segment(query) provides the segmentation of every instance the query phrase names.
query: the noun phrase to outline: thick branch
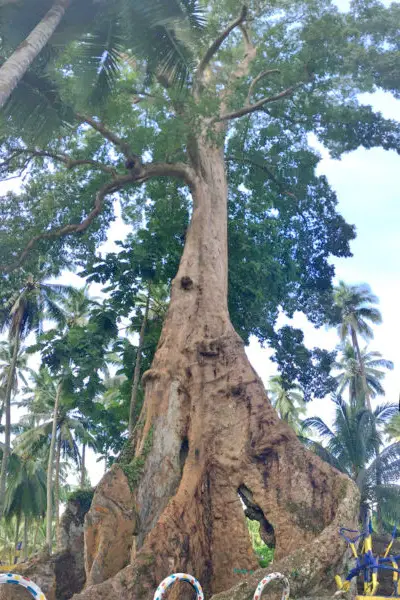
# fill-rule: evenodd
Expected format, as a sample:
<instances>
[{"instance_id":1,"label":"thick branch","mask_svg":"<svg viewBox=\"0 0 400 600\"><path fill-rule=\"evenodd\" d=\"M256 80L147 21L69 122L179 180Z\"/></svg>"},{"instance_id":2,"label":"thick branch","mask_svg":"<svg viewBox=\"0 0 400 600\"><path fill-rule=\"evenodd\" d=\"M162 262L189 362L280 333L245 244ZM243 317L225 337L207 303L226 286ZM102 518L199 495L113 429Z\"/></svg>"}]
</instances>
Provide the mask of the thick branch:
<instances>
[{"instance_id":1,"label":"thick branch","mask_svg":"<svg viewBox=\"0 0 400 600\"><path fill-rule=\"evenodd\" d=\"M14 158L18 156L27 155L27 160L24 164L23 168L26 168L27 164L35 157L47 157L65 164L68 170L77 166L86 165L90 165L97 169L101 170L114 176L116 176L116 172L114 168L103 164L97 161L90 159L74 159L65 154L54 153L49 151L41 151L34 149L27 148L25 149L16 149L12 150L12 153L8 159L0 164L0 169L10 164Z\"/></svg>"},{"instance_id":2,"label":"thick branch","mask_svg":"<svg viewBox=\"0 0 400 600\"><path fill-rule=\"evenodd\" d=\"M205 71L210 62L219 49L222 44L232 31L234 29L238 26L245 21L247 14L247 7L243 6L240 14L219 36L211 45L206 52L198 67L196 77L197 82L201 82Z\"/></svg>"},{"instance_id":3,"label":"thick branch","mask_svg":"<svg viewBox=\"0 0 400 600\"><path fill-rule=\"evenodd\" d=\"M125 141L110 130L102 123L86 115L78 114L76 116L80 121L88 124L105 138L120 149L126 158L132 158L139 159L138 155L132 152L130 146Z\"/></svg>"},{"instance_id":4,"label":"thick branch","mask_svg":"<svg viewBox=\"0 0 400 600\"><path fill-rule=\"evenodd\" d=\"M29 253L36 245L39 241L57 239L61 237L75 233L81 233L88 229L98 215L102 212L105 200L108 195L121 189L130 183L142 183L154 177L163 176L170 176L182 179L189 185L193 183L195 175L191 168L184 163L151 163L147 165L139 165L127 175L114 177L111 181L103 185L97 192L93 208L86 217L79 223L69 224L40 234L32 238L18 258L13 264L5 267L2 271L7 273L11 272L23 264Z\"/></svg>"},{"instance_id":5,"label":"thick branch","mask_svg":"<svg viewBox=\"0 0 400 600\"><path fill-rule=\"evenodd\" d=\"M214 118L211 122L220 122L234 119L239 118L243 116L257 111L263 108L265 104L271 103L292 95L296 89L298 89L304 83L301 83L290 87L283 91L278 94L268 97L263 98L257 102L251 105L247 105L235 111L228 113L223 114L218 117Z\"/></svg>"},{"instance_id":6,"label":"thick branch","mask_svg":"<svg viewBox=\"0 0 400 600\"><path fill-rule=\"evenodd\" d=\"M271 69L260 72L255 78L254 78L250 85L247 97L246 104L249 105L253 91L258 82L265 77L266 77L271 74L279 74L281 70L277 69Z\"/></svg>"}]
</instances>

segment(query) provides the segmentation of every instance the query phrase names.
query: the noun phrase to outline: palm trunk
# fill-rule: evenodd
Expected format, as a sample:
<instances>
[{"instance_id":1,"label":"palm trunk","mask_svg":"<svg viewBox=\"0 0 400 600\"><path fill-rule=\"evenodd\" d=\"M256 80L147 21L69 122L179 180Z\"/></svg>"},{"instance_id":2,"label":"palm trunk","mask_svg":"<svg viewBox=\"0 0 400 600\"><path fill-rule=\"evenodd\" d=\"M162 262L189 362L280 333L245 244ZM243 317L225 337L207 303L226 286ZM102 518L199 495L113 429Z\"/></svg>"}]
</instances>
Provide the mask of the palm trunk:
<instances>
[{"instance_id":1,"label":"palm trunk","mask_svg":"<svg viewBox=\"0 0 400 600\"><path fill-rule=\"evenodd\" d=\"M23 557L25 561L28 557L29 553L28 552L28 519L27 515L24 515L24 531L23 550Z\"/></svg>"},{"instance_id":2,"label":"palm trunk","mask_svg":"<svg viewBox=\"0 0 400 600\"><path fill-rule=\"evenodd\" d=\"M146 303L145 310L139 336L139 341L134 372L131 396L130 404L129 421L129 435L131 435L133 431L135 410L136 403L139 384L140 380L141 362L144 340L145 332L147 324L149 310L150 298L150 289L149 287Z\"/></svg>"},{"instance_id":3,"label":"palm trunk","mask_svg":"<svg viewBox=\"0 0 400 600\"><path fill-rule=\"evenodd\" d=\"M303 447L290 427L280 419L268 400L262 383L248 362L243 342L233 329L228 313L227 188L223 151L202 138L191 152L195 173L192 183L193 212L179 269L171 287L171 300L152 367L143 377L145 396L142 412L145 423L132 434L130 451L105 476L98 486L85 524L86 589L76 599L114 600L129 594L132 600L152 599L158 583L171 572L189 572L199 579L207 596L229 588L244 578L234 570L255 570L259 565L252 548L241 499L276 541L274 569L290 573L295 563L301 569L303 590L315 584L339 559L337 529L341 521L355 524L356 503L353 497L355 487L349 480ZM301 547L295 558L287 556ZM255 584L245 597L254 595ZM307 568L300 567L302 559L307 561Z\"/></svg>"},{"instance_id":4,"label":"palm trunk","mask_svg":"<svg viewBox=\"0 0 400 600\"><path fill-rule=\"evenodd\" d=\"M353 346L357 356L364 388L365 399L365 403L369 411L372 413L372 408L369 390L366 375L365 368L360 349L356 332L352 326L351 328L351 334ZM379 459L380 451L379 443L376 443L374 448L376 460L376 486L379 487L382 483L382 472ZM378 500L376 509L377 517L377 524L378 532L382 532L383 528L381 507ZM376 433L376 425L374 420L373 426L375 435Z\"/></svg>"},{"instance_id":5,"label":"palm trunk","mask_svg":"<svg viewBox=\"0 0 400 600\"><path fill-rule=\"evenodd\" d=\"M61 447L61 437L60 435L57 441L57 446L55 464L54 492L55 512L56 539L56 544L57 550L59 550L61 541L60 534L60 469Z\"/></svg>"},{"instance_id":6,"label":"palm trunk","mask_svg":"<svg viewBox=\"0 0 400 600\"><path fill-rule=\"evenodd\" d=\"M57 429L58 411L61 393L61 382L58 383L56 396L53 417L52 431L49 455L47 473L47 502L46 525L46 546L50 555L52 551L52 529L53 507L52 503L53 479L53 470L55 454L55 446Z\"/></svg>"},{"instance_id":7,"label":"palm trunk","mask_svg":"<svg viewBox=\"0 0 400 600\"><path fill-rule=\"evenodd\" d=\"M38 519L36 525L35 532L33 540L32 553L35 553L37 545L37 540L39 532L40 526L40 519Z\"/></svg>"},{"instance_id":8,"label":"palm trunk","mask_svg":"<svg viewBox=\"0 0 400 600\"><path fill-rule=\"evenodd\" d=\"M32 63L50 39L62 19L71 0L55 0L54 4L39 23L6 61L0 69L0 109L2 108Z\"/></svg>"},{"instance_id":9,"label":"palm trunk","mask_svg":"<svg viewBox=\"0 0 400 600\"><path fill-rule=\"evenodd\" d=\"M365 403L368 409L368 410L372 412L372 408L371 403L369 390L365 372L364 361L363 361L360 349L356 332L352 326L351 328L351 334L353 346L354 350L355 350L360 369L362 379L363 383L365 398Z\"/></svg>"},{"instance_id":10,"label":"palm trunk","mask_svg":"<svg viewBox=\"0 0 400 600\"><path fill-rule=\"evenodd\" d=\"M81 476L80 487L83 489L85 486L86 479L86 475L85 468L86 470L85 463L86 449L86 445L84 442L82 446L81 466Z\"/></svg>"},{"instance_id":11,"label":"palm trunk","mask_svg":"<svg viewBox=\"0 0 400 600\"><path fill-rule=\"evenodd\" d=\"M18 552L17 548L19 537L20 524L21 516L19 515L17 516L16 525L15 544L14 549L15 553L14 554L14 564L17 564L18 562L19 554L16 553Z\"/></svg>"},{"instance_id":12,"label":"palm trunk","mask_svg":"<svg viewBox=\"0 0 400 600\"><path fill-rule=\"evenodd\" d=\"M0 479L0 519L3 514L7 472L10 450L11 428L11 397L13 384L18 356L19 345L20 341L18 335L14 338L14 345L13 354L8 377L4 401L5 409L5 441L1 466Z\"/></svg>"}]
</instances>

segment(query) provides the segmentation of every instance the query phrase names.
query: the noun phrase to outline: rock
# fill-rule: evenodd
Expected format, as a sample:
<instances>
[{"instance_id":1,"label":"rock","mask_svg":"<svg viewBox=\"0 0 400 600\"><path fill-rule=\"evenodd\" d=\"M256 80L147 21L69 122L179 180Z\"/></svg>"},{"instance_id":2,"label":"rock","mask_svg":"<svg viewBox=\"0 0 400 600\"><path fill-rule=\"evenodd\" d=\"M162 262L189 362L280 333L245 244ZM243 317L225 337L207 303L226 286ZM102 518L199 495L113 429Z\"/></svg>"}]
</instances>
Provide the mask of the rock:
<instances>
[{"instance_id":1,"label":"rock","mask_svg":"<svg viewBox=\"0 0 400 600\"><path fill-rule=\"evenodd\" d=\"M84 522L85 516L90 506L90 499L94 492L86 491L78 491L68 503L61 520L61 551L51 557L45 553L39 554L26 563L21 563L13 567L12 571L23 575L33 580L41 589L48 600L67 600L83 589L85 582L84 557ZM33 598L25 589L20 586L5 585L0 585L0 600L26 600Z\"/></svg>"},{"instance_id":2,"label":"rock","mask_svg":"<svg viewBox=\"0 0 400 600\"><path fill-rule=\"evenodd\" d=\"M113 465L109 472L102 479L96 490L90 510L86 515L85 524L85 564L87 580L87 586L101 583L118 573L122 569L129 564L133 539L136 523L134 509L134 502L127 478L121 468L117 465Z\"/></svg>"}]
</instances>

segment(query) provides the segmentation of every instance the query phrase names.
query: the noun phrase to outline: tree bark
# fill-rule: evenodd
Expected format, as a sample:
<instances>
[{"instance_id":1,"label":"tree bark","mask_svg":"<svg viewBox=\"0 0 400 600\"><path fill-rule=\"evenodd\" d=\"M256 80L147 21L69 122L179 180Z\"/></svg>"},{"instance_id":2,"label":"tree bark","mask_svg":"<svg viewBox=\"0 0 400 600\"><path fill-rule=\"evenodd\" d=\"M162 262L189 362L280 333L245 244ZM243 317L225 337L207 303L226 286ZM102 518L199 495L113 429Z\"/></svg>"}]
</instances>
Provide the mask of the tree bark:
<instances>
[{"instance_id":1,"label":"tree bark","mask_svg":"<svg viewBox=\"0 0 400 600\"><path fill-rule=\"evenodd\" d=\"M54 4L38 24L7 60L0 69L0 108L2 108L34 60L48 42L61 21L71 0L55 0Z\"/></svg>"},{"instance_id":2,"label":"tree bark","mask_svg":"<svg viewBox=\"0 0 400 600\"><path fill-rule=\"evenodd\" d=\"M16 553L18 552L17 548L19 536L20 524L21 516L19 513L16 518L16 528L15 543L14 552L15 550L14 557L14 564L17 564L18 562L19 554Z\"/></svg>"},{"instance_id":3,"label":"tree bark","mask_svg":"<svg viewBox=\"0 0 400 600\"><path fill-rule=\"evenodd\" d=\"M61 393L61 381L57 387L57 391L56 396L53 416L52 431L48 463L47 474L47 500L46 523L46 546L50 555L52 551L52 529L53 507L52 499L53 483L53 472L55 453L55 448L57 428L58 411Z\"/></svg>"},{"instance_id":4,"label":"tree bark","mask_svg":"<svg viewBox=\"0 0 400 600\"><path fill-rule=\"evenodd\" d=\"M149 288L146 301L145 310L139 336L139 340L136 359L132 387L130 403L129 422L129 435L132 435L134 424L135 409L140 378L142 353L143 349L145 332L146 330L148 317L150 300L150 288Z\"/></svg>"},{"instance_id":5,"label":"tree bark","mask_svg":"<svg viewBox=\"0 0 400 600\"><path fill-rule=\"evenodd\" d=\"M7 382L4 400L5 414L5 440L2 459L0 477L0 519L3 514L4 508L4 503L8 463L10 452L11 428L11 398L13 385L18 357L18 353L20 341L17 333L17 335L14 340L14 345L13 354L8 377ZM19 331L19 327L17 327L17 331Z\"/></svg>"},{"instance_id":6,"label":"tree bark","mask_svg":"<svg viewBox=\"0 0 400 600\"><path fill-rule=\"evenodd\" d=\"M290 555L282 567L288 573L306 560L313 566L300 577L305 590L313 581L322 579L328 566L334 568L340 558L341 543L336 534L340 522L355 524L358 494L350 480L304 449L289 426L281 421L269 402L263 385L248 361L241 338L236 334L230 321L227 302L228 270L227 241L227 184L222 150L201 139L191 150L192 161L196 174L191 186L193 212L179 269L172 284L171 301L152 368L144 374L145 397L141 420L131 439L131 445L98 486L86 520L85 547L87 570L87 587L76 599L84 600L115 599L128 593L133 600L151 599L159 582L170 573L181 571L191 573L199 579L207 596L227 589L244 578L240 571L257 569L258 561L252 549L241 499L257 516L263 530L273 532L276 544L275 561ZM117 548L127 565L124 569L114 561ZM135 534L129 543L125 542L130 520ZM125 497L131 498L118 508L114 498ZM123 485L119 468L126 473ZM132 517L129 510L133 505L136 509Z\"/></svg>"},{"instance_id":7,"label":"tree bark","mask_svg":"<svg viewBox=\"0 0 400 600\"><path fill-rule=\"evenodd\" d=\"M56 543L57 551L59 550L61 545L60 518L60 470L61 448L61 437L60 435L57 441L57 446L55 464L54 491L55 513L56 539Z\"/></svg>"},{"instance_id":8,"label":"tree bark","mask_svg":"<svg viewBox=\"0 0 400 600\"><path fill-rule=\"evenodd\" d=\"M355 328L351 327L351 334L353 346L356 353L360 369L363 385L365 397L365 403L368 409L372 414L372 408L369 390L366 375L364 362L361 353ZM380 454L380 450L379 443L376 443L374 447L376 459L376 486L379 487L382 483L382 475L379 458ZM378 500L376 508L377 522L378 533L383 531L383 524L381 507ZM373 427L376 435L376 425L374 420Z\"/></svg>"},{"instance_id":9,"label":"tree bark","mask_svg":"<svg viewBox=\"0 0 400 600\"><path fill-rule=\"evenodd\" d=\"M357 334L353 327L351 327L351 334L353 346L354 350L355 350L361 374L363 385L365 397L365 403L369 411L372 412L372 407L371 403L369 390L367 381L366 376L365 368L360 349L358 341Z\"/></svg>"},{"instance_id":10,"label":"tree bark","mask_svg":"<svg viewBox=\"0 0 400 600\"><path fill-rule=\"evenodd\" d=\"M28 557L28 519L27 515L24 515L24 532L23 551L23 557L25 561Z\"/></svg>"},{"instance_id":11,"label":"tree bark","mask_svg":"<svg viewBox=\"0 0 400 600\"><path fill-rule=\"evenodd\" d=\"M82 446L81 465L81 477L80 486L82 490L85 486L86 478L86 469L85 465L86 451L86 445L84 442Z\"/></svg>"}]
</instances>

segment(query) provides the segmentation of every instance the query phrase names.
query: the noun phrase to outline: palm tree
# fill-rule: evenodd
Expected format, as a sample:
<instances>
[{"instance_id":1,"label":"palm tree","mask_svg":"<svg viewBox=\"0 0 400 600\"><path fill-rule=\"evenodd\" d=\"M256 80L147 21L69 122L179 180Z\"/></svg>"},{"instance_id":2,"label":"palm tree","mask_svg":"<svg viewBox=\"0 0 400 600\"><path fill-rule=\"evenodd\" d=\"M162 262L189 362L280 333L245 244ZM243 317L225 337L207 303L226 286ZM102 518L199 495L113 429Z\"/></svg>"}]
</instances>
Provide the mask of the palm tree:
<instances>
[{"instance_id":1,"label":"palm tree","mask_svg":"<svg viewBox=\"0 0 400 600\"><path fill-rule=\"evenodd\" d=\"M42 278L35 279L31 274L25 281L19 290L13 294L0 313L0 324L2 328L8 329L9 338L13 345L13 354L9 368L4 400L6 420L5 427L5 445L1 467L0 480L0 517L2 513L2 509L6 480L7 467L10 450L11 417L10 404L18 358L18 354L21 342L32 330L38 333L42 331L44 319L49 318L60 323L64 323L64 316L56 301L62 296L68 295L72 288L66 286L44 283Z\"/></svg>"},{"instance_id":2,"label":"palm tree","mask_svg":"<svg viewBox=\"0 0 400 600\"><path fill-rule=\"evenodd\" d=\"M133 432L136 404L140 380L141 364L146 330L149 320L154 320L158 319L162 322L165 317L168 306L167 297L168 299L168 288L164 285L149 285L145 294L138 294L136 305L139 310L141 321L139 333L139 340L136 355L135 365L133 377L130 403L128 432L130 436ZM144 309L143 314L140 309Z\"/></svg>"},{"instance_id":3,"label":"palm tree","mask_svg":"<svg viewBox=\"0 0 400 600\"><path fill-rule=\"evenodd\" d=\"M43 518L46 510L46 477L45 470L42 463L37 457L33 457L29 455L19 455L13 451L10 457L4 506L4 519L9 520L15 517L16 521L16 544L18 540L21 519L24 518L24 557L27 558L28 552L28 527L30 520Z\"/></svg>"},{"instance_id":4,"label":"palm tree","mask_svg":"<svg viewBox=\"0 0 400 600\"><path fill-rule=\"evenodd\" d=\"M386 434L388 435L390 439L394 439L395 441L400 442L400 413L396 415L395 415L387 425L385 431Z\"/></svg>"},{"instance_id":5,"label":"palm tree","mask_svg":"<svg viewBox=\"0 0 400 600\"><path fill-rule=\"evenodd\" d=\"M4 403L5 391L10 373L12 361L14 353L14 348L12 343L4 340L0 342L0 426L1 424L4 407ZM26 386L25 372L27 371L27 356L25 352L25 348L20 347L17 354L16 366L14 374L14 379L11 385L11 393L14 397L19 389L20 381Z\"/></svg>"},{"instance_id":6,"label":"palm tree","mask_svg":"<svg viewBox=\"0 0 400 600\"><path fill-rule=\"evenodd\" d=\"M398 410L397 404L384 404L378 407L372 412L365 408L362 401L356 399L349 404L345 403L339 395L332 398L336 408L336 414L332 429L319 417L313 417L306 419L303 423L303 431L311 430L317 433L322 443L303 436L303 442L323 459L345 473L356 482L361 494L360 516L363 523L365 512L372 506L379 507L383 521L400 520L400 486L398 482L398 475L400 467L400 443L396 442L383 449L380 453L376 454L376 447L382 446L382 435L380 431L392 418ZM377 471L381 472L381 479L377 484Z\"/></svg>"},{"instance_id":7,"label":"palm tree","mask_svg":"<svg viewBox=\"0 0 400 600\"><path fill-rule=\"evenodd\" d=\"M271 402L278 413L280 418L286 422L297 432L299 432L301 425L301 419L306 413L305 403L303 395L299 386L294 386L288 390L284 388L281 376L277 375L270 378L270 382L268 392L271 398Z\"/></svg>"},{"instance_id":8,"label":"palm tree","mask_svg":"<svg viewBox=\"0 0 400 600\"><path fill-rule=\"evenodd\" d=\"M78 442L83 442L95 446L95 440L87 430L87 423L71 406L72 404L66 390L66 378L56 382L46 367L42 367L38 375L32 375L36 385L31 396L26 399L25 406L29 406L28 424L30 424L30 428L16 439L15 444L19 452L34 452L41 448L45 448L50 440L47 474L47 542L49 551L51 551L53 508L53 490L57 540L59 540L60 473L61 457L71 459L76 465L81 466L81 459ZM27 418L22 421L27 423Z\"/></svg>"},{"instance_id":9,"label":"palm tree","mask_svg":"<svg viewBox=\"0 0 400 600\"><path fill-rule=\"evenodd\" d=\"M48 42L61 21L71 0L55 0L51 7L24 41L24 43L18 46L10 57L4 63L0 70L0 108L4 106L11 94L30 66Z\"/></svg>"},{"instance_id":10,"label":"palm tree","mask_svg":"<svg viewBox=\"0 0 400 600\"><path fill-rule=\"evenodd\" d=\"M2 0L2 19L4 30L0 32L2 38L3 52L14 49L7 34L12 17L13 41L18 35L21 42L0 68L0 109L4 106L18 84L24 81L24 76L42 51L51 41L57 28L61 31L56 37L54 46L42 58L42 68L47 66L51 57L60 53L66 46L75 40L83 64L87 72L93 71L93 79L98 89L108 85L117 76L119 64L123 58L121 51L121 39L126 38L127 45L137 55L157 64L159 69L172 75L187 71L189 63L187 45L182 31L202 25L197 3L175 0L161 3L155 0L144 3L140 0L120 1L108 3L103 0L86 0L82 3L74 3L68 0L35 0L35 12L30 5L16 8L11 5L11 0ZM26 31L30 31L29 35L24 39Z\"/></svg>"},{"instance_id":11,"label":"palm tree","mask_svg":"<svg viewBox=\"0 0 400 600\"><path fill-rule=\"evenodd\" d=\"M365 401L368 408L371 411L370 395L366 377L364 365L358 339L359 334L366 340L372 339L374 335L370 324L378 324L382 322L382 317L380 311L373 305L378 303L378 298L372 293L370 288L367 284L353 285L347 285L341 280L334 293L334 301L340 315L340 323L338 326L338 334L343 343L350 337L358 361L365 392Z\"/></svg>"},{"instance_id":12,"label":"palm tree","mask_svg":"<svg viewBox=\"0 0 400 600\"><path fill-rule=\"evenodd\" d=\"M342 347L342 352L340 358L333 366L338 372L335 378L337 382L337 394L341 395L347 388L349 392L350 401L357 397L362 397L364 389L364 385L360 365L354 348L351 344L347 343ZM368 352L366 347L361 352L361 358L364 369L366 379L370 398L374 398L378 395L386 395L381 382L385 376L385 370L392 370L394 367L393 362L382 358L381 352L373 351Z\"/></svg>"}]
</instances>

